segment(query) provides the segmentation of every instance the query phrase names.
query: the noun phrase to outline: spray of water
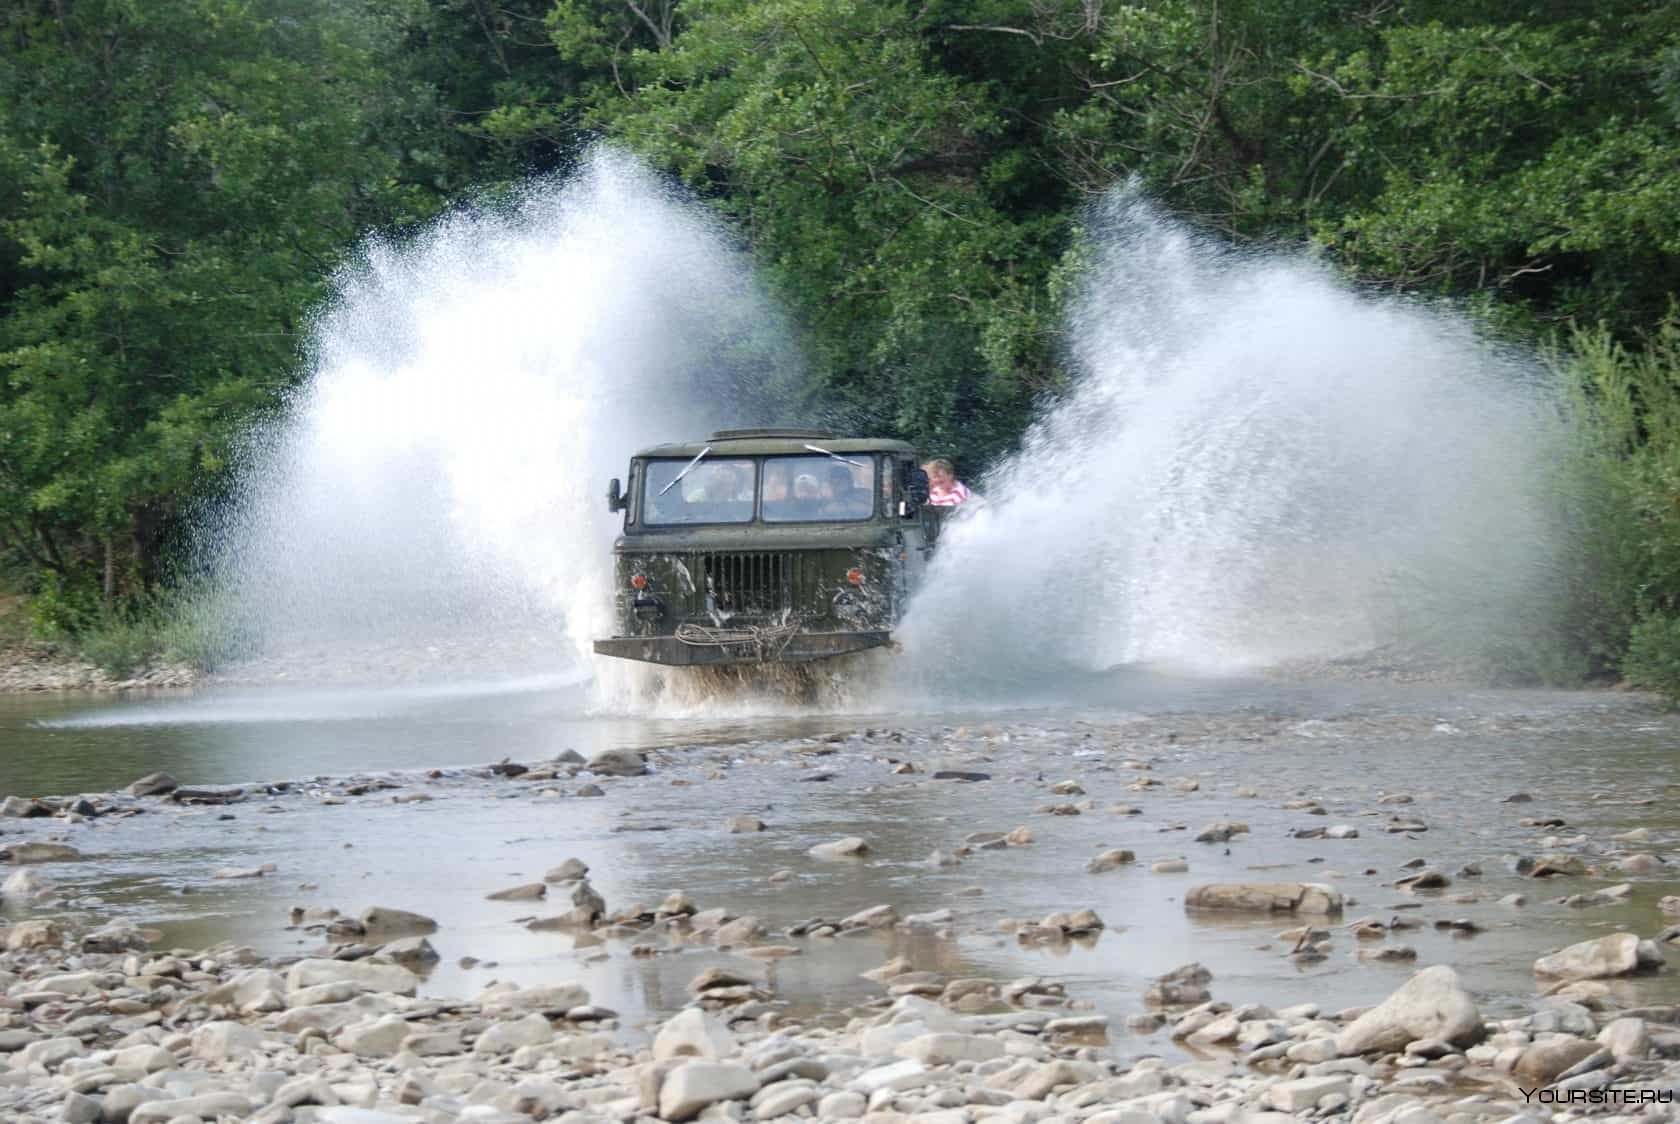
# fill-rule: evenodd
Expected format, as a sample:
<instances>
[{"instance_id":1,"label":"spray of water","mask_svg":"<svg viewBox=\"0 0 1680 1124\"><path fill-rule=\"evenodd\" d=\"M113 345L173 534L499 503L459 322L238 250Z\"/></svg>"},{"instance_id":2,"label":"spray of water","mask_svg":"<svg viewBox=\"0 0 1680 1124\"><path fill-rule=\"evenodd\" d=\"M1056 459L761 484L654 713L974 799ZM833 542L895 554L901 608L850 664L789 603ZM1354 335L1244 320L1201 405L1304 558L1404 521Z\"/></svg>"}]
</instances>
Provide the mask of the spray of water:
<instances>
[{"instance_id":1,"label":"spray of water","mask_svg":"<svg viewBox=\"0 0 1680 1124\"><path fill-rule=\"evenodd\" d=\"M1463 661L1499 642L1522 643L1546 615L1554 529L1543 486L1558 433L1556 416L1523 357L1487 344L1461 317L1402 300L1362 295L1299 254L1233 252L1168 219L1133 189L1119 189L1094 209L1085 248L1089 260L1068 326L1075 385L1028 433L1020 453L984 481L990 504L954 523L903 635L919 667L952 670L969 680L1142 663L1224 671L1389 649Z\"/></svg>"},{"instance_id":2,"label":"spray of water","mask_svg":"<svg viewBox=\"0 0 1680 1124\"><path fill-rule=\"evenodd\" d=\"M588 640L610 631L610 545L618 519L606 511L603 486L639 445L690 437L722 424L749 424L791 362L778 317L723 232L632 160L601 150L567 180L536 184L510 205L465 207L408 244L370 241L315 325L314 370L282 422L254 442L242 500L215 527L217 601L244 648L334 678L410 670L463 673L585 667Z\"/></svg>"}]
</instances>

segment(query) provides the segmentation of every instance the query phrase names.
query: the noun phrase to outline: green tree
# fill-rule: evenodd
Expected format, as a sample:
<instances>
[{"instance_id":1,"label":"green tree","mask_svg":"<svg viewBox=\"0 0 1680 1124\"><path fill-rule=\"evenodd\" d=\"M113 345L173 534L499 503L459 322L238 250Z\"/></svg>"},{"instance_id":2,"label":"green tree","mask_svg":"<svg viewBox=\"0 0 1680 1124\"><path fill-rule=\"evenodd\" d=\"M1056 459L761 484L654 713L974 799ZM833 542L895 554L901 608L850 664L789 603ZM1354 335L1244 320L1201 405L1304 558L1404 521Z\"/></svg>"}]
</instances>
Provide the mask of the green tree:
<instances>
[{"instance_id":1,"label":"green tree","mask_svg":"<svg viewBox=\"0 0 1680 1124\"><path fill-rule=\"evenodd\" d=\"M247 3L240 0L82 0L73 4L25 1L0 16L0 285L0 545L29 557L64 590L98 589L105 599L142 588L157 577L160 548L187 498L218 486L235 436L260 411L274 405L296 376L299 324L348 246L369 225L422 218L438 205L434 193L404 178L414 167L400 124L414 121L413 102L392 104L389 73L378 51L386 23L332 3Z\"/></svg>"}]
</instances>

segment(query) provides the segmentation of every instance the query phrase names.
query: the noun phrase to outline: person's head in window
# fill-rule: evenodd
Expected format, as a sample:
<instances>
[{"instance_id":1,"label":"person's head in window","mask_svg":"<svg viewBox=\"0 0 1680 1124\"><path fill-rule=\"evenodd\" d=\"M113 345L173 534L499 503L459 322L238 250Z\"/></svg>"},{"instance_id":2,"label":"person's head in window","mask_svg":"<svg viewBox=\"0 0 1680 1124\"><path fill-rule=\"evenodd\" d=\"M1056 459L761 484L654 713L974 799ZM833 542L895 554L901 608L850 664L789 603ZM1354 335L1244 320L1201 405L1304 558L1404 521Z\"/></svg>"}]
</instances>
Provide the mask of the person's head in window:
<instances>
[{"instance_id":1,"label":"person's head in window","mask_svg":"<svg viewBox=\"0 0 1680 1124\"><path fill-rule=\"evenodd\" d=\"M795 478L794 485L794 498L798 501L815 501L821 499L821 487L816 477L809 474L802 473Z\"/></svg>"},{"instance_id":2,"label":"person's head in window","mask_svg":"<svg viewBox=\"0 0 1680 1124\"><path fill-rule=\"evenodd\" d=\"M779 503L787 500L789 492L789 468L784 464L779 464L772 461L766 464L764 472L764 498L767 503Z\"/></svg>"},{"instance_id":3,"label":"person's head in window","mask_svg":"<svg viewBox=\"0 0 1680 1124\"><path fill-rule=\"evenodd\" d=\"M854 485L850 470L843 465L835 464L829 469L824 494L825 498L842 501L848 500Z\"/></svg>"}]
</instances>

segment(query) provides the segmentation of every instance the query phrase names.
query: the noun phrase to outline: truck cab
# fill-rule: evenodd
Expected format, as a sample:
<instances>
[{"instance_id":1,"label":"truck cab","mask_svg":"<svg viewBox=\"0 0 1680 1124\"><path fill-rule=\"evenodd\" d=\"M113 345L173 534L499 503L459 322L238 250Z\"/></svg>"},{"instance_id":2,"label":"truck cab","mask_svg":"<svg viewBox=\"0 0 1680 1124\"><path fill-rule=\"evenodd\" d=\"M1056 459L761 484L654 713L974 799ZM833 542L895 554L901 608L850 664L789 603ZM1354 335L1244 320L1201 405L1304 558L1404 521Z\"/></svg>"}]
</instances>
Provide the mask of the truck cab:
<instances>
[{"instance_id":1,"label":"truck cab","mask_svg":"<svg viewBox=\"0 0 1680 1124\"><path fill-rule=\"evenodd\" d=\"M886 645L921 579L938 533L939 512L927 504L927 482L912 446L896 440L844 436L830 431L776 428L719 431L704 441L651 447L634 454L625 484L614 478L608 490L609 509L623 512L623 530L614 543L616 635L594 641L597 654L674 666L809 662Z\"/></svg>"}]
</instances>

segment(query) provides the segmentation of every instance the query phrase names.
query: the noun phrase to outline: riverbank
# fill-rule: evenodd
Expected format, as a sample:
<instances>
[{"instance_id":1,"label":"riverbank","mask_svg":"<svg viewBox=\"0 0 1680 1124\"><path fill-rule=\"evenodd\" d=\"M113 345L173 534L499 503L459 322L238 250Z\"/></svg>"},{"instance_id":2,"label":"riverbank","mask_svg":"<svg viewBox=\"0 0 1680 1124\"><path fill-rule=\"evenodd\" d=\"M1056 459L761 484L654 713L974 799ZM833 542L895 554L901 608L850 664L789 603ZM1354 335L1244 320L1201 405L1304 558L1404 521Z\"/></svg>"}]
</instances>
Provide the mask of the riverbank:
<instances>
[{"instance_id":1,"label":"riverbank","mask_svg":"<svg viewBox=\"0 0 1680 1124\"><path fill-rule=\"evenodd\" d=\"M208 680L206 673L184 664L162 664L143 668L127 676L114 676L91 662L67 655L48 645L19 643L0 649L0 693L73 692L124 692L158 690L177 690L199 686Z\"/></svg>"},{"instance_id":2,"label":"riverbank","mask_svg":"<svg viewBox=\"0 0 1680 1124\"><path fill-rule=\"evenodd\" d=\"M1270 1124L1309 1118L1392 1124L1668 1119L1680 1071L1677 1008L1594 1009L1570 1001L1522 1018L1486 1021L1450 967L1425 968L1373 1008L1327 1011L1311 1000L1280 1010L1213 999L1208 972L1191 963L1155 984L1142 1023L1165 1024L1207 1056L1174 1064L1159 1057L1116 1059L1106 1049L1110 1024L1052 979L948 979L890 960L869 974L882 994L823 1024L780 1011L771 966L787 957L822 954L800 931L771 932L674 894L655 911L609 913L580 871L554 872L572 903L565 925L658 933L657 941L636 945L654 957L685 941L736 953L738 969L707 968L689 981L687 1006L657 1026L630 1029L573 981L528 988L492 983L472 998L438 999L415 994L437 956L426 937L436 925L424 917L377 909L326 926L341 938L304 957L275 962L240 947L152 950L141 932L120 925L78 934L41 920L9 925L0 966L9 985L0 1048L9 1054L0 1100L14 1119L145 1124L234 1118L268 1124L408 1124L638 1121L861 1120L882 1124L1048 1124ZM835 932L862 932L911 923L879 910L831 923ZM1599 944L1563 954L1583 963L1603 961Z\"/></svg>"},{"instance_id":3,"label":"riverbank","mask_svg":"<svg viewBox=\"0 0 1680 1124\"><path fill-rule=\"evenodd\" d=\"M1662 713L1625 702L1578 701L1560 719L1545 696L1429 696L1378 711L1364 695L1345 710L1306 718L1265 710L1023 718L962 727L880 725L822 735L567 753L501 763L209 787L154 777L125 791L5 804L6 956L0 1106L27 1119L190 1118L363 1122L478 1120L793 1119L1221 1124L1309 1118L1416 1124L1575 1119L1589 1095L1654 1098L1680 1081L1680 992L1662 961L1677 884L1665 855L1680 839L1645 759L1613 748L1677 733ZM1510 774L1516 745L1532 747L1521 778Z\"/></svg>"}]
</instances>

